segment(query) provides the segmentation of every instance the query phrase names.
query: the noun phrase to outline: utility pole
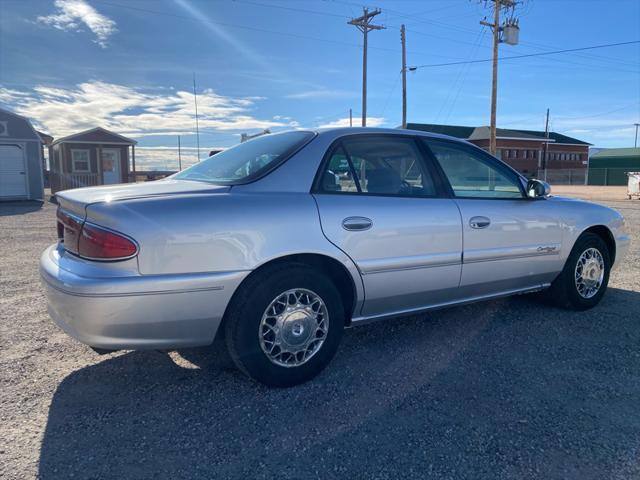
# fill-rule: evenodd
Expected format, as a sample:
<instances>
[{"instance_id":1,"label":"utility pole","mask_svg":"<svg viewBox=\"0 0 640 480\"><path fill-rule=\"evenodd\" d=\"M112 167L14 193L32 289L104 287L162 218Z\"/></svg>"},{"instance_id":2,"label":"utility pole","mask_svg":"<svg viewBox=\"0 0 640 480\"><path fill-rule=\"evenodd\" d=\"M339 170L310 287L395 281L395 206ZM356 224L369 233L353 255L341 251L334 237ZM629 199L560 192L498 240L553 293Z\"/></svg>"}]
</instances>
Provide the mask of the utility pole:
<instances>
[{"instance_id":1,"label":"utility pole","mask_svg":"<svg viewBox=\"0 0 640 480\"><path fill-rule=\"evenodd\" d=\"M635 129L635 137L634 148L638 147L637 146L638 136L638 129L640 125L640 123L634 123Z\"/></svg>"},{"instance_id":2,"label":"utility pole","mask_svg":"<svg viewBox=\"0 0 640 480\"><path fill-rule=\"evenodd\" d=\"M500 11L502 7L509 8L513 8L516 4L516 0L492 0L494 3L494 22L490 23L482 20L480 24L490 27L493 33L493 51L492 74L491 114L490 121L490 154L496 155L496 127L497 105L498 58L499 48L499 43L503 42L513 45L517 44L518 40L518 32L519 28L516 21L512 19L502 27L500 24ZM500 38L503 31L507 33L504 40ZM507 27L510 30L506 31Z\"/></svg>"},{"instance_id":3,"label":"utility pole","mask_svg":"<svg viewBox=\"0 0 640 480\"><path fill-rule=\"evenodd\" d=\"M385 28L384 26L371 24L371 20L377 15L381 13L381 9L376 9L370 12L367 8L363 8L364 13L361 17L355 18L348 22L348 24L356 26L363 34L363 74L362 97L362 126L366 128L367 106L367 56L368 36L368 32L372 30L381 30Z\"/></svg>"},{"instance_id":4,"label":"utility pole","mask_svg":"<svg viewBox=\"0 0 640 480\"><path fill-rule=\"evenodd\" d=\"M545 132L545 138L546 140L544 144L543 153L544 176L544 180L546 181L547 175L547 160L548 151L549 129L549 107L546 111Z\"/></svg>"},{"instance_id":5,"label":"utility pole","mask_svg":"<svg viewBox=\"0 0 640 480\"><path fill-rule=\"evenodd\" d=\"M401 33L402 55L402 128L405 129L407 128L407 102L406 79L406 74L407 70L406 61L406 37L405 26L403 23L401 26Z\"/></svg>"},{"instance_id":6,"label":"utility pole","mask_svg":"<svg viewBox=\"0 0 640 480\"><path fill-rule=\"evenodd\" d=\"M352 114L352 110L350 107L349 112L349 126L352 127L353 127L353 119Z\"/></svg>"},{"instance_id":7,"label":"utility pole","mask_svg":"<svg viewBox=\"0 0 640 480\"><path fill-rule=\"evenodd\" d=\"M196 82L195 71L193 74L193 89L194 97L195 113L196 129L197 151L197 155L198 163L200 160L200 154L199 131L199 125L198 116L197 99L196 86Z\"/></svg>"}]
</instances>

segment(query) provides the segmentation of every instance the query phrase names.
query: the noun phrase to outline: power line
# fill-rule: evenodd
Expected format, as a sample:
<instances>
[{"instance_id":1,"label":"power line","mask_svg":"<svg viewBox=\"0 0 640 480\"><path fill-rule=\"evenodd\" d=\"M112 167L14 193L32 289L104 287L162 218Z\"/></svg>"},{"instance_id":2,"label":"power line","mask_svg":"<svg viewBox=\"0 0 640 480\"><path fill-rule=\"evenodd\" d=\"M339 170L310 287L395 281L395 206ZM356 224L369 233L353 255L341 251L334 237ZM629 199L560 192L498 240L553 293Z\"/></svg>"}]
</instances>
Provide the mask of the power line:
<instances>
[{"instance_id":1,"label":"power line","mask_svg":"<svg viewBox=\"0 0 640 480\"><path fill-rule=\"evenodd\" d=\"M387 97L380 115L382 117L384 117L391 98L397 87L402 74L402 70L401 72L399 72Z\"/></svg>"},{"instance_id":2,"label":"power line","mask_svg":"<svg viewBox=\"0 0 640 480\"><path fill-rule=\"evenodd\" d=\"M609 57L601 55L591 54L582 54L576 53L571 56L579 58L583 58L588 60L592 60L602 62L606 62L617 65L622 66L626 66L637 67L640 63L640 62L631 62L616 58ZM522 45L531 47L538 50L555 50L558 48L553 46L536 43L528 42L521 42ZM604 68L610 68L608 65Z\"/></svg>"},{"instance_id":3,"label":"power line","mask_svg":"<svg viewBox=\"0 0 640 480\"><path fill-rule=\"evenodd\" d=\"M640 102L634 102L627 105L603 112L593 114L577 116L569 117L560 116L556 118L561 121L570 120L577 120L600 117L608 115L622 111L627 109L630 107L638 105ZM541 115L539 114L530 116L524 117L514 120L507 122L503 122L499 123L503 126L518 124L525 124L534 119L539 119Z\"/></svg>"},{"instance_id":4,"label":"power line","mask_svg":"<svg viewBox=\"0 0 640 480\"><path fill-rule=\"evenodd\" d=\"M346 15L305 9L301 8L269 4L261 3L249 0L232 0L235 2L248 4L268 8L272 8L297 12L315 14L333 17L336 18L352 18ZM424 32L422 32L411 29L410 31L417 34L461 44L476 45L465 41ZM395 28L401 28L401 26L389 24L387 22L387 26ZM401 16L411 18L410 16L398 13L394 16ZM351 3L340 2L348 6ZM445 57L440 55L432 55L436 56ZM414 54L417 52L408 52ZM449 6L444 8L449 8ZM449 56L448 58L453 58Z\"/></svg>"},{"instance_id":5,"label":"power line","mask_svg":"<svg viewBox=\"0 0 640 480\"><path fill-rule=\"evenodd\" d=\"M340 18L350 18L349 16L335 13L304 9L302 8L279 5L272 4L268 4L247 0L232 0L233 2L238 3L242 3L257 6L269 8L273 8L297 12L314 14L333 17Z\"/></svg>"},{"instance_id":6,"label":"power line","mask_svg":"<svg viewBox=\"0 0 640 480\"><path fill-rule=\"evenodd\" d=\"M445 108L448 104L452 94L456 87L463 73L463 71L468 70L470 64L466 63L461 65L457 73L455 80L451 84L448 91L446 96L439 109L435 119L434 123L438 123L441 114L444 112ZM478 47L481 42L483 36L486 28L482 27L477 35L476 41L473 48L469 50L469 55L467 56L467 60L471 60L475 58L476 54L476 47Z\"/></svg>"},{"instance_id":7,"label":"power line","mask_svg":"<svg viewBox=\"0 0 640 480\"><path fill-rule=\"evenodd\" d=\"M579 51L591 50L595 49L611 47L625 45L636 44L640 43L640 40L633 40L635 41L622 42L585 47L544 52L504 57L500 57L499 60L506 60L542 56ZM480 60L475 60L458 62L454 62L435 64L427 64L414 66L415 69L448 66L454 65L491 62L493 59L484 59Z\"/></svg>"},{"instance_id":8,"label":"power line","mask_svg":"<svg viewBox=\"0 0 640 480\"><path fill-rule=\"evenodd\" d=\"M462 67L462 78L457 91L445 118L443 123L446 123L451 115L454 109L460 94L465 83L470 70L470 66L471 65L467 64ZM481 43L482 38L483 38L486 31L485 29L482 29L480 37L478 41L477 47L472 54L471 58L475 58Z\"/></svg>"},{"instance_id":9,"label":"power line","mask_svg":"<svg viewBox=\"0 0 640 480\"><path fill-rule=\"evenodd\" d=\"M395 16L408 19L415 23L427 24L450 31L454 30L463 33L476 36L477 32L475 29L471 29L452 24L439 21L441 19L417 19L416 17L431 11L413 14L408 14L395 10L385 8L385 11L392 12ZM576 54L573 56L604 62L612 63L625 66L630 66L634 67L639 64L620 59L588 54L584 55ZM406 31L417 34L454 42L461 44L473 45L472 43L463 40L444 37L407 28ZM539 50L552 50L557 49L557 47L529 42L520 42L523 46L527 45ZM612 68L612 67L600 65L589 65L573 62L574 64L596 68ZM331 2L347 5L360 5L356 3L334 0ZM629 70L617 69L622 72L629 72ZM399 26L387 24L391 27L397 28ZM442 8L450 8L451 4ZM532 4L528 3L529 10ZM457 19L462 17L456 16Z\"/></svg>"},{"instance_id":10,"label":"power line","mask_svg":"<svg viewBox=\"0 0 640 480\"><path fill-rule=\"evenodd\" d=\"M209 20L210 23L222 26L241 29L258 32L285 36L295 38L312 40L317 42L321 42L347 46L360 49L363 47L359 44L307 35L293 33L275 30L271 30L258 27L236 24L232 23ZM173 13L121 4L103 0L94 0L94 1L117 8L121 8L146 13L170 17L192 22L198 21L198 19L185 15L175 14ZM444 58L455 58L455 57L415 51L406 51L410 54ZM368 48L376 50L397 53L398 49L387 48L383 47L369 46ZM452 40L442 37L438 37L447 40ZM344 16L339 16L345 18L351 18Z\"/></svg>"},{"instance_id":11,"label":"power line","mask_svg":"<svg viewBox=\"0 0 640 480\"><path fill-rule=\"evenodd\" d=\"M347 46L360 49L362 45L343 41L287 32L231 23L210 20L211 23L232 28L235 28L302 39L306 39L321 42ZM94 1L117 8L127 9L139 12L171 17L193 22L198 20L190 16L183 15L151 9L116 3L105 0L94 0ZM436 35L412 29L405 30L411 33L452 42L474 46L474 43ZM438 55L438 54L407 50L407 54L446 58L456 58L449 55ZM369 46L370 49L397 53L397 49L373 46ZM294 11L294 7L281 7L273 5L259 4L266 7L283 8ZM587 65L585 66L596 68L611 68L611 67L599 65ZM329 14L332 16L337 16L341 18L350 18L346 16L335 14ZM477 35L477 31L466 30L467 32ZM310 9L307 13L320 13ZM339 2L347 5L350 3L346 2ZM388 25L391 27L397 27L394 25ZM352 3L355 6L360 4ZM301 11L304 9L295 8Z\"/></svg>"},{"instance_id":12,"label":"power line","mask_svg":"<svg viewBox=\"0 0 640 480\"><path fill-rule=\"evenodd\" d=\"M624 110L632 106L637 106L640 102L633 102L635 103L628 104L623 107L618 108L604 112L591 115L572 117L558 117L558 119L563 121L566 120L573 120L591 118L608 115L614 113Z\"/></svg>"},{"instance_id":13,"label":"power line","mask_svg":"<svg viewBox=\"0 0 640 480\"><path fill-rule=\"evenodd\" d=\"M462 27L458 25L443 22L438 19L416 19L414 15L409 15L399 12L397 12L397 16L407 18L414 22L429 24L435 27L446 29L449 31L453 30L470 35L476 35L476 30ZM582 55L576 54L576 56L580 56L587 59L593 57L594 60L616 63L629 66L636 66L638 63L627 62L621 59L617 59L590 54ZM552 50L557 49L557 47L529 42L519 42L523 45L528 45L533 47L533 48L545 50L551 49ZM458 43L463 43L470 44L470 42L454 39L449 39ZM437 38L445 38L435 35L430 35ZM456 14L456 19L463 18L457 15ZM393 10L385 9L389 11L396 12ZM413 33L421 33L419 32L413 31Z\"/></svg>"}]
</instances>

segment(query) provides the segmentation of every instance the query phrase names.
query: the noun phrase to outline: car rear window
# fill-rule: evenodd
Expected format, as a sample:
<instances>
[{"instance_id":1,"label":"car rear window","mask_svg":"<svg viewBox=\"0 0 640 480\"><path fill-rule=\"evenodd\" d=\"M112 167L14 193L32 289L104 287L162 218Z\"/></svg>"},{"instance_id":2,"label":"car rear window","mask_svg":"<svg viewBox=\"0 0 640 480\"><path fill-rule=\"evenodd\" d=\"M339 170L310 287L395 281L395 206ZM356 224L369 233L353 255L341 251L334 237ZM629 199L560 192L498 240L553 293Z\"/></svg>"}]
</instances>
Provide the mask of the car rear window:
<instances>
[{"instance_id":1,"label":"car rear window","mask_svg":"<svg viewBox=\"0 0 640 480\"><path fill-rule=\"evenodd\" d=\"M292 131L265 135L237 145L214 155L176 174L172 178L177 179L199 181L221 184L234 184L247 183L264 175L284 161L315 136L314 132L304 131Z\"/></svg>"}]
</instances>

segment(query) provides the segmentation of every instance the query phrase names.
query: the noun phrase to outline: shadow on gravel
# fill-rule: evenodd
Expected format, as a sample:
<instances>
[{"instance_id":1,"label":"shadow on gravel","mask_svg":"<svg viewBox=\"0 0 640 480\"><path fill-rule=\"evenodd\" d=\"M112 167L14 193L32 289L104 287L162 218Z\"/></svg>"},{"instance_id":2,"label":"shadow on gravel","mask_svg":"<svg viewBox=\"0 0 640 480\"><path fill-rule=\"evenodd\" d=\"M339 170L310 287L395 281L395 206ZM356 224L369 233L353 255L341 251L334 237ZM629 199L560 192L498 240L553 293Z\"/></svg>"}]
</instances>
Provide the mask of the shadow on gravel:
<instances>
[{"instance_id":1,"label":"shadow on gravel","mask_svg":"<svg viewBox=\"0 0 640 480\"><path fill-rule=\"evenodd\" d=\"M42 209L44 202L40 201L0 201L0 216L20 215L37 211Z\"/></svg>"},{"instance_id":2,"label":"shadow on gravel","mask_svg":"<svg viewBox=\"0 0 640 480\"><path fill-rule=\"evenodd\" d=\"M639 329L640 293L611 289L599 307L589 312L568 312L541 306L528 296L469 306L348 330L336 359L320 377L310 383L288 390L268 389L247 380L234 370L226 369L219 360L219 346L181 351L177 364L166 352L139 352L115 354L101 362L70 374L55 391L41 448L39 471L42 478L363 478L629 478L639 475L640 433Z\"/></svg>"}]
</instances>

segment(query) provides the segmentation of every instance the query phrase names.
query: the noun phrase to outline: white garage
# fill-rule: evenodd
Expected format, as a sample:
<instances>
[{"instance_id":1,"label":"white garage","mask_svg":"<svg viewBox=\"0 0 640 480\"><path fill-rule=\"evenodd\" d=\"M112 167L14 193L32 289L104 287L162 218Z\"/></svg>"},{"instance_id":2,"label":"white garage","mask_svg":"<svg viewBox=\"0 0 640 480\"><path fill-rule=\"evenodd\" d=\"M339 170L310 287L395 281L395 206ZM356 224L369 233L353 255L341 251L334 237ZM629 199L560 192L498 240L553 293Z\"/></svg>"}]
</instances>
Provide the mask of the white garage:
<instances>
[{"instance_id":1,"label":"white garage","mask_svg":"<svg viewBox=\"0 0 640 480\"><path fill-rule=\"evenodd\" d=\"M0 109L0 200L44 200L42 145L40 137L31 124L28 119L7 110Z\"/></svg>"}]
</instances>

